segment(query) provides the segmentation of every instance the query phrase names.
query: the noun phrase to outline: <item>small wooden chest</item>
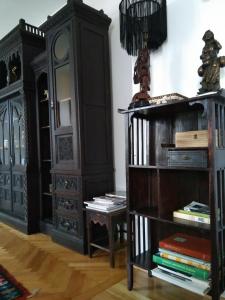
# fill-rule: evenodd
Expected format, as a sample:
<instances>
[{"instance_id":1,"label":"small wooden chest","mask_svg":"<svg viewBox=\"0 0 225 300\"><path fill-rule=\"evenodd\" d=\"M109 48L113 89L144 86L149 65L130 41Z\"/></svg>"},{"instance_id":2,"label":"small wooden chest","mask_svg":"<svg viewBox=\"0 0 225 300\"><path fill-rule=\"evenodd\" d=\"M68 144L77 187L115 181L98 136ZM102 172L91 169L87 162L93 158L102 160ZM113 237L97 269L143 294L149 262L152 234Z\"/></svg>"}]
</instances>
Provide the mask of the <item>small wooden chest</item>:
<instances>
[{"instance_id":1,"label":"small wooden chest","mask_svg":"<svg viewBox=\"0 0 225 300\"><path fill-rule=\"evenodd\" d=\"M197 131L178 132L176 132L175 137L175 144L177 148L184 147L208 147L208 130L199 130Z\"/></svg>"},{"instance_id":2,"label":"small wooden chest","mask_svg":"<svg viewBox=\"0 0 225 300\"><path fill-rule=\"evenodd\" d=\"M168 166L174 167L178 166L179 167L194 167L199 168L197 167L203 168L207 168L208 162L207 154L207 150L192 150L182 149L184 150L178 149L180 150L174 149L168 149Z\"/></svg>"}]
</instances>

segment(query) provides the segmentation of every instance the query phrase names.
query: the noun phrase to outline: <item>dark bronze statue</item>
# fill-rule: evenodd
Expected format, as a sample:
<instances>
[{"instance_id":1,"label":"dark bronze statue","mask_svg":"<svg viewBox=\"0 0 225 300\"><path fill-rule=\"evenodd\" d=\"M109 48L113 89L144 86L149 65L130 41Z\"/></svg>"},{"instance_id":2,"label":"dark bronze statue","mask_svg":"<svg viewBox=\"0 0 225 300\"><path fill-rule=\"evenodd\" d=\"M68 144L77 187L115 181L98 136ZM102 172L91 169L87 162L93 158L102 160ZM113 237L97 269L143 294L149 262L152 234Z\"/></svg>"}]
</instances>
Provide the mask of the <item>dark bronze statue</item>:
<instances>
[{"instance_id":1,"label":"dark bronze statue","mask_svg":"<svg viewBox=\"0 0 225 300\"><path fill-rule=\"evenodd\" d=\"M199 76L203 77L201 84L202 87L199 90L198 94L200 94L213 91L218 91L220 88L220 68L225 66L225 56L217 57L217 56L219 52L222 47L218 41L214 39L214 35L212 31L208 30L209 31L206 31L203 37L203 41L205 42L205 45L202 51L200 58L202 61L202 65L199 67L198 72Z\"/></svg>"},{"instance_id":2,"label":"dark bronze statue","mask_svg":"<svg viewBox=\"0 0 225 300\"><path fill-rule=\"evenodd\" d=\"M150 94L149 96L148 92L150 89L150 73L149 69L150 63L150 54L148 48L144 48L140 50L134 67L134 73L133 80L135 84L140 84L140 92L136 93L133 97L133 104L137 103L137 102L141 104L146 105L150 99Z\"/></svg>"}]
</instances>

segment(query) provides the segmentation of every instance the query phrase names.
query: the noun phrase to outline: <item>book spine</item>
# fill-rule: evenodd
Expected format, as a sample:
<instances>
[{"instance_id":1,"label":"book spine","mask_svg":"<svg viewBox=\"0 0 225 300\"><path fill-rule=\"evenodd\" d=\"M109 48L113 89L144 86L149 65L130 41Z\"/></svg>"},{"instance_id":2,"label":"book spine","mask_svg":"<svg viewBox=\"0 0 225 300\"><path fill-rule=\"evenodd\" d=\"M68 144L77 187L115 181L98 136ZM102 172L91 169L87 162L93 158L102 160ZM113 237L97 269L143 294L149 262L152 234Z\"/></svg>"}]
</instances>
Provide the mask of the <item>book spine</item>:
<instances>
[{"instance_id":1,"label":"book spine","mask_svg":"<svg viewBox=\"0 0 225 300\"><path fill-rule=\"evenodd\" d=\"M210 224L210 220L209 218L201 217L189 214L182 213L178 211L174 211L173 214L174 217L177 218L183 219L196 222L207 224Z\"/></svg>"},{"instance_id":2,"label":"book spine","mask_svg":"<svg viewBox=\"0 0 225 300\"><path fill-rule=\"evenodd\" d=\"M211 266L211 263L194 257L192 257L182 254L172 251L162 248L159 248L159 253L164 253L174 256L182 258L188 260L190 260L202 265L206 265L210 270Z\"/></svg>"},{"instance_id":3,"label":"book spine","mask_svg":"<svg viewBox=\"0 0 225 300\"><path fill-rule=\"evenodd\" d=\"M138 122L137 118L133 118L133 164L136 165L137 165L138 162L137 157L137 152L138 144L137 146L138 141L137 139L138 129L138 125L137 121Z\"/></svg>"},{"instance_id":4,"label":"book spine","mask_svg":"<svg viewBox=\"0 0 225 300\"><path fill-rule=\"evenodd\" d=\"M179 257L177 257L167 253L164 253L160 252L160 256L167 259L175 261L180 263L187 264L187 265L195 267L203 270L210 271L210 267L204 264L198 263L194 261Z\"/></svg>"},{"instance_id":5,"label":"book spine","mask_svg":"<svg viewBox=\"0 0 225 300\"><path fill-rule=\"evenodd\" d=\"M210 219L210 218L209 214L197 212L197 211L180 210L177 211L177 212L189 215L197 216L200 217Z\"/></svg>"},{"instance_id":6,"label":"book spine","mask_svg":"<svg viewBox=\"0 0 225 300\"><path fill-rule=\"evenodd\" d=\"M194 257L205 261L210 262L211 260L211 258L209 254L198 252L191 249L178 247L170 244L163 241L160 241L159 243L159 247L162 248L168 249L168 250L183 254L185 255Z\"/></svg>"},{"instance_id":7,"label":"book spine","mask_svg":"<svg viewBox=\"0 0 225 300\"><path fill-rule=\"evenodd\" d=\"M153 262L155 262L157 264L171 268L184 273L189 274L199 279L207 280L209 277L209 273L208 271L199 269L195 267L190 266L180 263L170 260L163 258L157 255L153 255Z\"/></svg>"}]
</instances>

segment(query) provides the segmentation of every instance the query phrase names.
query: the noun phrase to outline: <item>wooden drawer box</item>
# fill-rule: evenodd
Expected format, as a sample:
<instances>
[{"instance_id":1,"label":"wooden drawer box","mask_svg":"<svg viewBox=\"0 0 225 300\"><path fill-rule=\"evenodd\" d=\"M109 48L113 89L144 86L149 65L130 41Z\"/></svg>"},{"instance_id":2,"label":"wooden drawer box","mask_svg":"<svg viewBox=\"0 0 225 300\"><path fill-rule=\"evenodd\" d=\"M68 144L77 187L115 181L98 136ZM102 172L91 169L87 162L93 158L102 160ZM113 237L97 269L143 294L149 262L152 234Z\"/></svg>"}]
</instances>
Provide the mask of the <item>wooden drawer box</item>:
<instances>
[{"instance_id":1,"label":"wooden drawer box","mask_svg":"<svg viewBox=\"0 0 225 300\"><path fill-rule=\"evenodd\" d=\"M184 148L193 147L208 147L208 130L201 130L197 131L193 131L181 132L176 132L175 137L175 144L177 148L184 147Z\"/></svg>"},{"instance_id":2,"label":"wooden drawer box","mask_svg":"<svg viewBox=\"0 0 225 300\"><path fill-rule=\"evenodd\" d=\"M207 154L207 150L182 150L172 149L168 149L168 166L174 167L178 166L179 167L194 167L207 168L208 163Z\"/></svg>"}]
</instances>

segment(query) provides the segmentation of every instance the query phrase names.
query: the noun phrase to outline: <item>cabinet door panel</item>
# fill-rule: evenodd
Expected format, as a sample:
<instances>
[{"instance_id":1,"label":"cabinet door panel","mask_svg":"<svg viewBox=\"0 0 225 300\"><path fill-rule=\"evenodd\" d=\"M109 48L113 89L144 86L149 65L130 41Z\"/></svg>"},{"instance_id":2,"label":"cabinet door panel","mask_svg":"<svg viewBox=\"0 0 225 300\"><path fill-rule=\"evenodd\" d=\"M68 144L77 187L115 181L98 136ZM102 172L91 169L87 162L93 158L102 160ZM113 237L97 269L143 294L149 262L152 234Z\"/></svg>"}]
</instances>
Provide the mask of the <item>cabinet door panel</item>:
<instances>
[{"instance_id":1,"label":"cabinet door panel","mask_svg":"<svg viewBox=\"0 0 225 300\"><path fill-rule=\"evenodd\" d=\"M23 107L21 99L14 99L10 101L11 133L11 145L12 167L12 200L13 212L17 217L22 218L24 217L24 204L23 183L23 173L18 173L18 169L22 170L25 163L25 136L23 114Z\"/></svg>"},{"instance_id":2,"label":"cabinet door panel","mask_svg":"<svg viewBox=\"0 0 225 300\"><path fill-rule=\"evenodd\" d=\"M11 118L12 116L11 125L11 132L12 144L12 148L13 166L24 165L25 163L25 133L24 128L23 111L23 107L21 101L22 100L12 100L11 103Z\"/></svg>"},{"instance_id":3,"label":"cabinet door panel","mask_svg":"<svg viewBox=\"0 0 225 300\"><path fill-rule=\"evenodd\" d=\"M5 101L0 104L0 208L4 211L8 212L9 214L12 210L11 193L11 167L10 162L11 164L10 145L10 133L9 116L8 101Z\"/></svg>"}]
</instances>

